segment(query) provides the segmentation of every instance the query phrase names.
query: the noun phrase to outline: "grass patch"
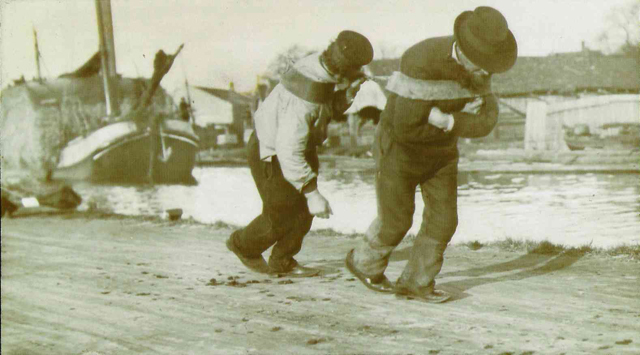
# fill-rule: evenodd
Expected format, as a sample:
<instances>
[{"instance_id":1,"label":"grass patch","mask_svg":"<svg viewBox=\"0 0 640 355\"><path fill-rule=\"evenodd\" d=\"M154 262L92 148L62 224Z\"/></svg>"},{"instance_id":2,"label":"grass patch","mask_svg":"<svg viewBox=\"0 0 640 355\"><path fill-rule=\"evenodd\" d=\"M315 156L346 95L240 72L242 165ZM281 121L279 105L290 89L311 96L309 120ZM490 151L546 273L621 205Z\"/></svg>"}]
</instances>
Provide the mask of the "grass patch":
<instances>
[{"instance_id":1,"label":"grass patch","mask_svg":"<svg viewBox=\"0 0 640 355\"><path fill-rule=\"evenodd\" d=\"M507 239L490 243L487 245L495 246L502 250L515 251L525 251L529 254L548 255L557 255L557 254L570 252L577 255L582 255L590 250L590 246L587 248L583 247L577 248L568 247L547 241L515 240L517 239L508 238Z\"/></svg>"},{"instance_id":2,"label":"grass patch","mask_svg":"<svg viewBox=\"0 0 640 355\"><path fill-rule=\"evenodd\" d=\"M409 233L411 234L407 234L404 239L403 239L401 243L413 243L415 240L417 236L415 234Z\"/></svg>"},{"instance_id":3,"label":"grass patch","mask_svg":"<svg viewBox=\"0 0 640 355\"><path fill-rule=\"evenodd\" d=\"M529 254L550 255L555 255L565 251L567 249L563 246L546 241L539 242L531 248L527 249Z\"/></svg>"},{"instance_id":4,"label":"grass patch","mask_svg":"<svg viewBox=\"0 0 640 355\"><path fill-rule=\"evenodd\" d=\"M597 249L593 248L590 243L589 245L585 245L578 247L565 248L565 249L564 253L570 256L581 256L592 253L597 253Z\"/></svg>"},{"instance_id":5,"label":"grass patch","mask_svg":"<svg viewBox=\"0 0 640 355\"><path fill-rule=\"evenodd\" d=\"M612 256L621 256L619 255L629 256L635 260L640 260L640 244L635 245L623 245L607 249L602 252L606 254Z\"/></svg>"},{"instance_id":6,"label":"grass patch","mask_svg":"<svg viewBox=\"0 0 640 355\"><path fill-rule=\"evenodd\" d=\"M331 228L322 228L324 229L313 230L309 233L317 236L330 237L338 237L352 239L356 239L364 237L364 234L360 233L344 233L338 232Z\"/></svg>"},{"instance_id":7,"label":"grass patch","mask_svg":"<svg viewBox=\"0 0 640 355\"><path fill-rule=\"evenodd\" d=\"M502 250L516 252L526 252L530 254L547 255L553 255L562 254L570 256L598 255L616 257L624 256L636 261L640 261L640 244L630 245L623 245L607 248L598 248L588 244L577 247L570 247L545 241L536 241L507 238L506 239L484 243L477 240L460 244L472 250L477 250L488 247L492 247ZM199 222L190 217L172 221L165 220L159 216L131 216L96 210L81 211L44 209L36 211L19 210L9 218L15 219L32 217L72 219L94 219L148 222L169 226L182 225L198 225L206 228L232 230L241 228L235 225L221 221L210 223ZM364 237L364 233L342 233L330 228L311 230L310 235L351 239L359 239ZM408 234L401 243L405 245L412 245L416 238L415 234Z\"/></svg>"},{"instance_id":8,"label":"grass patch","mask_svg":"<svg viewBox=\"0 0 640 355\"><path fill-rule=\"evenodd\" d=\"M463 245L467 246L469 249L474 250L478 250L484 247L486 245L478 241L472 241L470 242L464 243Z\"/></svg>"},{"instance_id":9,"label":"grass patch","mask_svg":"<svg viewBox=\"0 0 640 355\"><path fill-rule=\"evenodd\" d=\"M241 227L231 224L221 221L217 221L210 225L212 228L219 229L238 229ZM197 222L195 223L200 223L198 222Z\"/></svg>"},{"instance_id":10,"label":"grass patch","mask_svg":"<svg viewBox=\"0 0 640 355\"><path fill-rule=\"evenodd\" d=\"M535 246L536 242L530 241L517 240L512 238L506 238L506 239L498 241L491 242L486 245L494 246L502 250L514 251L518 251L529 250Z\"/></svg>"},{"instance_id":11,"label":"grass patch","mask_svg":"<svg viewBox=\"0 0 640 355\"><path fill-rule=\"evenodd\" d=\"M518 240L509 238L503 240L486 243L482 243L475 241L462 244L473 250L476 250L482 247L495 247L501 250L512 251L525 251L529 254L548 255L553 255L562 254L570 256L583 256L588 254L595 255L618 256L627 256L634 260L640 261L640 244L632 245L622 245L610 248L601 248L593 247L591 243L576 247L572 247L545 241Z\"/></svg>"},{"instance_id":12,"label":"grass patch","mask_svg":"<svg viewBox=\"0 0 640 355\"><path fill-rule=\"evenodd\" d=\"M145 222L171 226L178 225L198 225L208 227L215 229L236 229L241 228L235 225L220 221L212 223L206 223L197 221L191 217L174 220L168 220L159 215L125 215L107 211L95 210L80 211L72 210L29 210L19 211L10 217L14 219L35 217L42 218L59 218L69 220L110 220L136 222Z\"/></svg>"}]
</instances>

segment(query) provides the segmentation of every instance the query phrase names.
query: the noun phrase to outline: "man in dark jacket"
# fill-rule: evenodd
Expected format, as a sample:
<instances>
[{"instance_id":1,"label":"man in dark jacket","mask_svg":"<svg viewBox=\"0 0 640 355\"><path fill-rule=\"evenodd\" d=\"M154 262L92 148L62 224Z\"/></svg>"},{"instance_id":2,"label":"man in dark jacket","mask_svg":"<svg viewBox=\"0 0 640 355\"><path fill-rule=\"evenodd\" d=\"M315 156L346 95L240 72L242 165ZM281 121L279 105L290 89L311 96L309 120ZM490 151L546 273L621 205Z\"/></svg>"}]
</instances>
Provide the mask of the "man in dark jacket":
<instances>
[{"instance_id":1,"label":"man in dark jacket","mask_svg":"<svg viewBox=\"0 0 640 355\"><path fill-rule=\"evenodd\" d=\"M379 215L371 224L362 243L349 253L346 260L347 268L369 288L381 292L393 292L404 297L435 303L443 302L451 297L447 292L435 289L435 277L441 270L444 252L456 229L458 221L457 208L458 137L480 137L488 135L497 123L498 103L491 91L490 82L491 74L503 72L514 66L517 55L517 45L505 19L499 11L489 7L478 7L473 12L465 11L456 18L453 36L426 39L409 48L401 57L400 70L391 76L387 88L391 93L377 129L374 150L376 162L376 189ZM415 208L416 186L420 187L425 206L421 227L411 250L407 265L394 287L384 274L391 252L401 242L412 225Z\"/></svg>"}]
</instances>

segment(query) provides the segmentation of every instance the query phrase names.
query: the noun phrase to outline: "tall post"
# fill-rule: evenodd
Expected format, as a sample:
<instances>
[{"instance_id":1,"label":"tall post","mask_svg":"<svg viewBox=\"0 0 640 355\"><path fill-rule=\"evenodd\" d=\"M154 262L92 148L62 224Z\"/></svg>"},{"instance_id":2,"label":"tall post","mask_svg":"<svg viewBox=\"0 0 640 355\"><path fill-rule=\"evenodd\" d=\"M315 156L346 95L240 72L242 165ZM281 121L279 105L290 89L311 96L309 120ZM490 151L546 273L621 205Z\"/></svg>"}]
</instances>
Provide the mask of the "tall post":
<instances>
[{"instance_id":1,"label":"tall post","mask_svg":"<svg viewBox=\"0 0 640 355\"><path fill-rule=\"evenodd\" d=\"M37 71L37 79L40 83L42 81L40 63L40 55L39 48L38 44L37 33L34 26L33 31L34 37L35 55Z\"/></svg>"},{"instance_id":2,"label":"tall post","mask_svg":"<svg viewBox=\"0 0 640 355\"><path fill-rule=\"evenodd\" d=\"M120 114L119 109L117 91L117 75L115 57L115 50L113 30L113 25L110 0L95 0L97 16L99 36L103 78L107 112L107 116L116 116Z\"/></svg>"},{"instance_id":3,"label":"tall post","mask_svg":"<svg viewBox=\"0 0 640 355\"><path fill-rule=\"evenodd\" d=\"M532 102L527 105L527 109L525 125L525 151L543 150L547 149L546 135L547 125L547 104L542 101L540 102Z\"/></svg>"},{"instance_id":4,"label":"tall post","mask_svg":"<svg viewBox=\"0 0 640 355\"><path fill-rule=\"evenodd\" d=\"M187 102L188 103L187 108L189 113L190 119L190 123L193 125L195 125L195 119L192 108L191 103L192 105L192 99L191 101L189 86L188 81L185 77L185 86L186 90Z\"/></svg>"}]
</instances>

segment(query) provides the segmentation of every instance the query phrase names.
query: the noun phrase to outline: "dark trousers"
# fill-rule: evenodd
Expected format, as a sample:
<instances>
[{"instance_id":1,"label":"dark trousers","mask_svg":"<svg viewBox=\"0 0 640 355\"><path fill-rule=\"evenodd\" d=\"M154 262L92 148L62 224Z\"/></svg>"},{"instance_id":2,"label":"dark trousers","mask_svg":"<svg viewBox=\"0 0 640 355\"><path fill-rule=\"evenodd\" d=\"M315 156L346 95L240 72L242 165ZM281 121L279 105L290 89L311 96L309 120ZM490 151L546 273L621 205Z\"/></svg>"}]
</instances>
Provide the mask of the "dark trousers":
<instances>
[{"instance_id":1,"label":"dark trousers","mask_svg":"<svg viewBox=\"0 0 640 355\"><path fill-rule=\"evenodd\" d=\"M311 228L313 217L309 212L305 196L284 178L277 156L273 156L271 162L260 160L259 142L254 132L248 143L248 159L251 173L263 203L262 213L245 227L233 234L234 243L246 257L257 257L273 245L273 247L269 261L269 266L276 271L285 271L296 265L296 261L293 257L301 250L303 239ZM313 152L309 152L306 156L308 162L314 171L318 171L318 156Z\"/></svg>"},{"instance_id":2,"label":"dark trousers","mask_svg":"<svg viewBox=\"0 0 640 355\"><path fill-rule=\"evenodd\" d=\"M440 157L418 156L392 140L379 124L374 147L374 152L377 164L376 188L378 215L369 227L363 242L356 248L354 256L355 266L367 275L374 277L383 274L387 266L391 253L402 240L412 225L415 208L416 189L419 185L425 207L422 214L422 223L411 250L409 260L397 283L416 289L432 289L435 284L434 279L441 269L443 262L443 254L457 227L457 168L458 160L457 156Z\"/></svg>"}]
</instances>

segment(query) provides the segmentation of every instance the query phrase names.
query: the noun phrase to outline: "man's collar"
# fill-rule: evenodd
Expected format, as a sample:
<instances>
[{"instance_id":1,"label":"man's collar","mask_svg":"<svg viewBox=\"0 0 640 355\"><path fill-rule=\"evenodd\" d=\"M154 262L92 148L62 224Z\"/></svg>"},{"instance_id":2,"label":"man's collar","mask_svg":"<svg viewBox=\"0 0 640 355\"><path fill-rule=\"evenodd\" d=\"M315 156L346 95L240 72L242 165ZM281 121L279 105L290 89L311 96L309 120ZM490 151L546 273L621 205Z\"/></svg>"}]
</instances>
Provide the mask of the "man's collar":
<instances>
[{"instance_id":1,"label":"man's collar","mask_svg":"<svg viewBox=\"0 0 640 355\"><path fill-rule=\"evenodd\" d=\"M456 61L456 63L460 65L464 68L465 68L465 71L469 72L459 59L457 55L456 46L457 41L454 41L452 45L451 57ZM484 70L485 69L480 68L476 71L479 71L486 75L489 75L489 73Z\"/></svg>"},{"instance_id":2,"label":"man's collar","mask_svg":"<svg viewBox=\"0 0 640 355\"><path fill-rule=\"evenodd\" d=\"M451 56L458 64L462 65L462 64L458 58L456 48L456 41L453 41L452 46L451 52Z\"/></svg>"},{"instance_id":3,"label":"man's collar","mask_svg":"<svg viewBox=\"0 0 640 355\"><path fill-rule=\"evenodd\" d=\"M318 58L321 66L329 75L330 76L337 80L338 79L338 75L332 72L326 65L323 59L323 57L321 54Z\"/></svg>"}]
</instances>

